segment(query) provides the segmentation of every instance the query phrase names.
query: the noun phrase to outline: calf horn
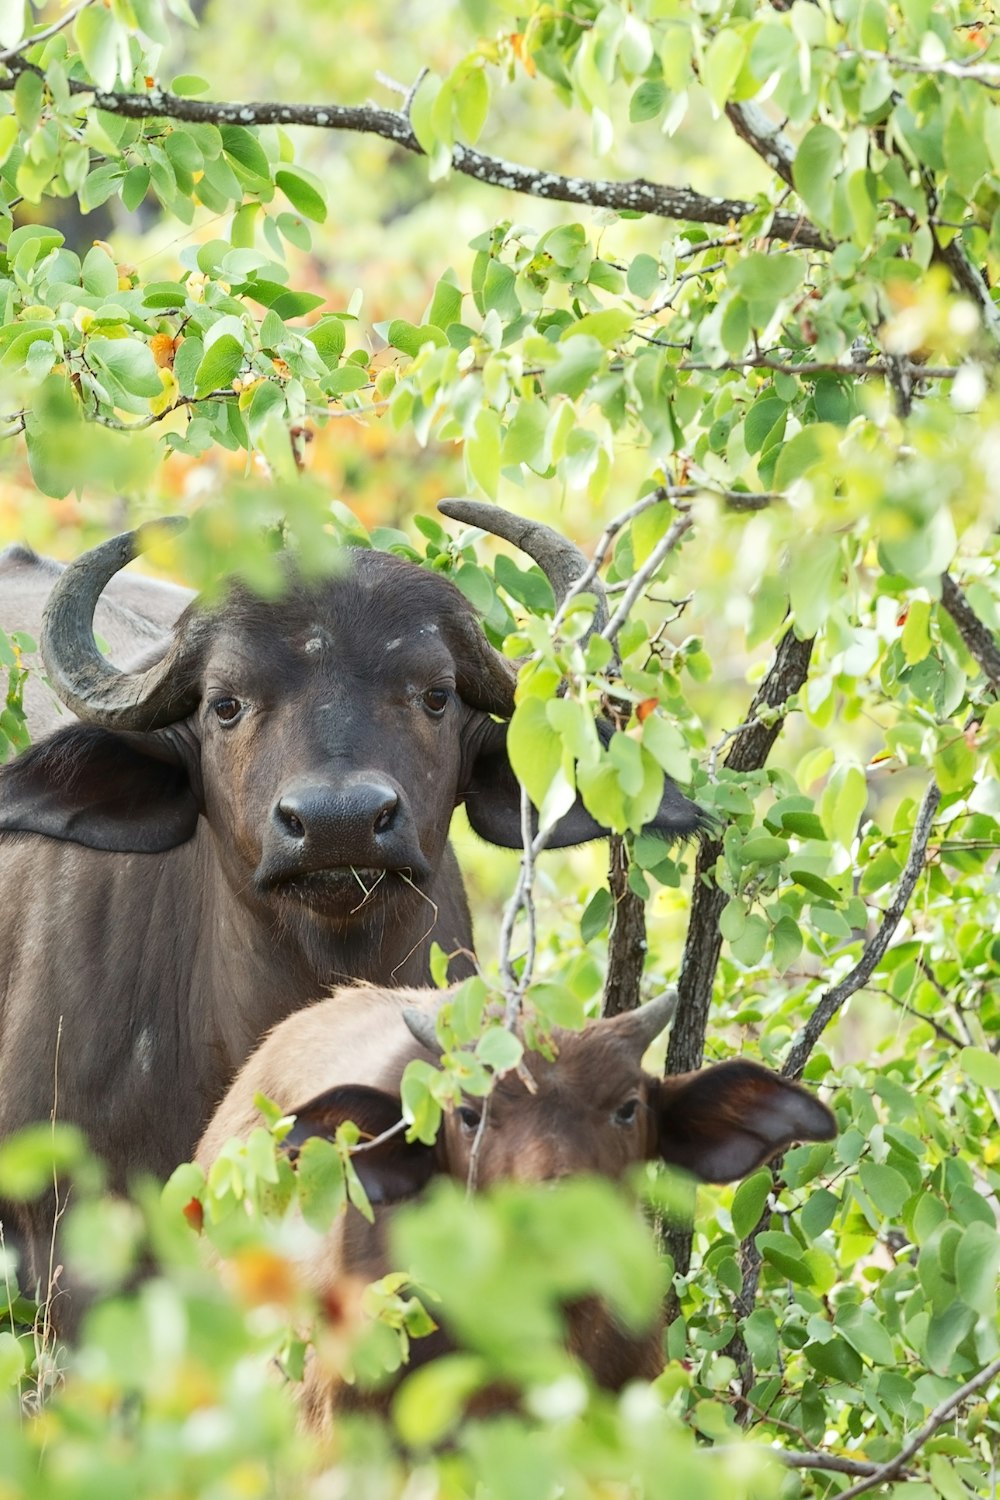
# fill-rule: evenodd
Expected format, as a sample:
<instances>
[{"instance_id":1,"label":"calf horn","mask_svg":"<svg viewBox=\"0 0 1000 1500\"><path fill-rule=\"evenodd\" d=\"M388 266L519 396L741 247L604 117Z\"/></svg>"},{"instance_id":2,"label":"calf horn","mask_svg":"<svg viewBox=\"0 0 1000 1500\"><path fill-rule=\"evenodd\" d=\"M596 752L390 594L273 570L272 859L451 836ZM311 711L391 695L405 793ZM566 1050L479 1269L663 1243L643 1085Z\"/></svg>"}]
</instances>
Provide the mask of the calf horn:
<instances>
[{"instance_id":1,"label":"calf horn","mask_svg":"<svg viewBox=\"0 0 1000 1500\"><path fill-rule=\"evenodd\" d=\"M61 701L86 723L124 731L148 731L179 721L196 705L199 694L185 666L192 655L184 634L175 632L164 656L146 669L132 672L119 671L98 651L93 632L94 614L100 595L113 576L153 543L186 527L187 520L176 516L123 534L85 553L65 568L52 590L43 615L40 648L50 682Z\"/></svg>"},{"instance_id":2,"label":"calf horn","mask_svg":"<svg viewBox=\"0 0 1000 1500\"><path fill-rule=\"evenodd\" d=\"M629 1045L634 1047L640 1057L652 1042L667 1026L673 1018L679 999L677 990L671 987L636 1009L609 1019L603 1019L593 1024L611 1030Z\"/></svg>"},{"instance_id":3,"label":"calf horn","mask_svg":"<svg viewBox=\"0 0 1000 1500\"><path fill-rule=\"evenodd\" d=\"M436 1033L436 1014L414 1006L408 1006L402 1010L402 1019L413 1036L422 1046L433 1054L440 1057L443 1051L443 1047Z\"/></svg>"}]
</instances>

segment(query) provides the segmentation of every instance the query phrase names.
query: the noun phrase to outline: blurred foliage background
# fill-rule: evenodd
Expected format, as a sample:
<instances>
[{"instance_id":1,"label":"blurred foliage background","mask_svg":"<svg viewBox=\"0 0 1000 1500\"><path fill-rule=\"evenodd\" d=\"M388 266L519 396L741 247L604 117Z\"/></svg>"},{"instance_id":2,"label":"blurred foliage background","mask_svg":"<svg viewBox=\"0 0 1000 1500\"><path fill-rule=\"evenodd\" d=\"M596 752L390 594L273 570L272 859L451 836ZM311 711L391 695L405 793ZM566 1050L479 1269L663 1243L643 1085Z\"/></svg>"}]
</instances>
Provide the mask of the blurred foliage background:
<instances>
[{"instance_id":1,"label":"blurred foliage background","mask_svg":"<svg viewBox=\"0 0 1000 1500\"><path fill-rule=\"evenodd\" d=\"M908 1493L913 1499L994 1494L1000 1423L996 1271L999 1119L997 373L1000 269L1000 66L993 6L961 0L569 0L563 4L0 3L0 535L67 558L97 538L159 514L190 513L193 524L150 565L196 587L233 568L267 584L261 526L279 519L305 554L345 539L394 548L449 573L527 665L512 732L516 763L536 805L576 783L594 812L631 835L664 769L690 785L715 821L700 850L633 842L627 884L645 916L644 994L680 974L682 1009L666 1063L674 1070L745 1051L823 1088L839 1113L838 1142L792 1152L736 1189L700 1192L693 1240L671 1230L666 1373L615 1398L592 1390L578 1370L561 1381L525 1381L524 1411L491 1422L461 1420L499 1356L488 1334L474 1375L443 1362L404 1386L390 1416L339 1423L321 1448L296 1436L290 1402L265 1371L278 1352L293 1376L303 1324L286 1224L254 1220L227 1291L203 1268L180 1208L211 1189L182 1178L162 1203L106 1204L77 1141L57 1146L78 1181L73 1248L109 1293L75 1352L59 1351L9 1268L0 1378L12 1388L0 1431L0 1495L687 1495ZM612 899L602 847L543 856L534 877L540 939L533 974L517 954L498 953L499 913L515 884L518 856L454 829L486 970L506 956L542 1014L557 996L581 1018L597 1009L623 887ZM496 560L511 550L433 518L441 498L471 495L549 522L592 551L602 537L617 652L555 620L533 577ZM396 1287L351 1306L333 1334L351 1346L374 1310L374 1366L397 1362L410 1307ZM0 1189L29 1194L50 1172L48 1136L0 1148ZM464 1275L445 1233L460 1210L442 1196L426 1209L441 1294ZM637 1226L595 1207L596 1290L607 1289L607 1246L626 1260ZM0 635L0 661L10 677L0 751L25 741L18 713L22 645ZM606 751L581 730L611 672L623 731ZM308 105L293 121L212 114L217 99ZM219 1217L256 1203L266 1153L231 1178ZM165 1269L136 1293L121 1292L148 1242ZM559 1299L544 1262L525 1262L525 1296ZM516 1211L502 1198L483 1210L498 1245ZM518 1295L498 1266L482 1298Z\"/></svg>"}]
</instances>

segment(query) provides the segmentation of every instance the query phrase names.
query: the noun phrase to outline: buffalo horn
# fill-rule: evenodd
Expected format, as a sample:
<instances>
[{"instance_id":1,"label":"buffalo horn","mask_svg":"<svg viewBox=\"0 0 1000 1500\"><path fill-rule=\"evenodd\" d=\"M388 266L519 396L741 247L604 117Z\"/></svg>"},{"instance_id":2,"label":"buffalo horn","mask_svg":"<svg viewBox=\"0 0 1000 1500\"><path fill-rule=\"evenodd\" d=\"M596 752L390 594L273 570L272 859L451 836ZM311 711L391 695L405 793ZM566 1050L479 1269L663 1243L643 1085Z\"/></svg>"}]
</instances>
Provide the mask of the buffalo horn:
<instances>
[{"instance_id":1,"label":"buffalo horn","mask_svg":"<svg viewBox=\"0 0 1000 1500\"><path fill-rule=\"evenodd\" d=\"M185 649L183 636L175 632L165 655L146 669L133 672L118 671L97 649L93 631L94 613L102 591L114 575L155 542L186 527L185 518L173 517L123 534L89 551L65 567L51 592L43 616L40 647L50 683L62 702L83 722L124 731L149 731L178 721L193 709L199 695L183 668Z\"/></svg>"},{"instance_id":2,"label":"buffalo horn","mask_svg":"<svg viewBox=\"0 0 1000 1500\"><path fill-rule=\"evenodd\" d=\"M500 537L516 546L539 565L552 586L558 607L589 565L587 558L573 543L549 526L511 513L492 503L457 499L450 499L438 503L438 509L449 518ZM608 613L603 587L596 577L588 583L587 590L597 600L590 633L599 632L607 625Z\"/></svg>"},{"instance_id":3,"label":"buffalo horn","mask_svg":"<svg viewBox=\"0 0 1000 1500\"><path fill-rule=\"evenodd\" d=\"M413 1036L424 1048L439 1057L444 1049L436 1034L436 1019L434 1013L415 1007L405 1007L402 1012L402 1018Z\"/></svg>"},{"instance_id":4,"label":"buffalo horn","mask_svg":"<svg viewBox=\"0 0 1000 1500\"><path fill-rule=\"evenodd\" d=\"M671 987L637 1009L623 1014L603 1024L614 1027L616 1033L635 1045L640 1055L667 1026L673 1018L678 1002L678 991Z\"/></svg>"}]
</instances>

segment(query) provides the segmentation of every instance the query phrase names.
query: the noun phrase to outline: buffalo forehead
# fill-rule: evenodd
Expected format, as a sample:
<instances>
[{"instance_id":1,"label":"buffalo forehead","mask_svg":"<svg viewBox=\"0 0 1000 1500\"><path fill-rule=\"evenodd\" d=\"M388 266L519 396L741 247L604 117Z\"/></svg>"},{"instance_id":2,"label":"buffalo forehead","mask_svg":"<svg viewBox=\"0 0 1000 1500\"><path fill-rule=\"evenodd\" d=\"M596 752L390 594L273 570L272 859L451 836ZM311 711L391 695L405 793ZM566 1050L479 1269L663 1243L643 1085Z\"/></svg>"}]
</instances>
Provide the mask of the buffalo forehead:
<instances>
[{"instance_id":1,"label":"buffalo forehead","mask_svg":"<svg viewBox=\"0 0 1000 1500\"><path fill-rule=\"evenodd\" d=\"M396 682L408 675L423 686L428 672L445 671L455 663L447 642L447 607L443 616L434 606L442 602L434 589L357 589L351 581L338 580L306 597L296 594L276 603L259 602L220 611L212 634L207 663L209 673L231 673L252 679L257 673L270 678L317 667L341 676L356 675L369 681L389 677ZM445 593L444 604L452 603Z\"/></svg>"}]
</instances>

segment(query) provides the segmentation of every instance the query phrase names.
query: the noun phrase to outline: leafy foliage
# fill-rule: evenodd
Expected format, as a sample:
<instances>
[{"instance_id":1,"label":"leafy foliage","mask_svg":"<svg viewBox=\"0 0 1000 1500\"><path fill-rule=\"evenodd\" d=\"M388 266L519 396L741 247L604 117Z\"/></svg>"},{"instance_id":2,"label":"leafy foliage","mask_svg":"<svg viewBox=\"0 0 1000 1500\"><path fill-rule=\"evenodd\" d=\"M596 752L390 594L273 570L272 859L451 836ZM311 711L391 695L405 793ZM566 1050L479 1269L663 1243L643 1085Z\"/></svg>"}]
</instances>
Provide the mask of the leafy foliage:
<instances>
[{"instance_id":1,"label":"leafy foliage","mask_svg":"<svg viewBox=\"0 0 1000 1500\"><path fill-rule=\"evenodd\" d=\"M421 1270L417 1291L401 1272L327 1320L318 1339L341 1376L375 1381L441 1313L461 1326L463 1350L404 1381L387 1420L344 1421L324 1459L351 1493L402 1494L411 1472L439 1495L661 1494L837 1494L854 1487L962 1497L990 1494L1000 1434L996 1297L1000 1016L996 863L1000 768L996 464L1000 141L993 11L961 0L776 5L750 0L429 4L417 52L374 13L306 58L297 33L325 36L329 6L269 16L276 47L331 104L218 105L205 95L237 91L219 67L238 58L254 94L271 88L271 58L217 5L204 44L178 42L185 0L87 4L54 16L0 2L0 289L7 478L0 527L65 546L118 525L118 493L142 517L193 508L188 534L152 560L203 586L230 569L273 592L278 533L314 568L334 566L342 543L391 549L452 578L481 614L491 641L522 662L510 752L543 834L521 866L458 841L478 906L518 893L481 953L510 1013L523 1012L529 1045L595 1011L618 954L624 898L585 852L544 864L544 832L575 796L630 844L625 888L646 910L645 985L682 972L672 1067L751 1051L829 1091L842 1129L835 1144L796 1149L734 1189L700 1191L692 1243L676 1228L677 1194L650 1175L639 1194L668 1208L671 1260L657 1263L630 1209L596 1184L533 1201L514 1188L472 1205L445 1191L399 1224L398 1264ZM5 1408L0 1479L27 1495L122 1493L325 1493L265 1359L301 1375L311 1313L294 1278L294 1234L362 1205L348 1133L292 1170L274 1147L275 1119L203 1183L183 1167L159 1203L79 1205L66 1249L107 1292L41 1417ZM593 1390L560 1349L559 1306L589 1286L654 1311L661 1264L672 1280L664 1375L614 1398ZM593 591L557 601L539 570L431 517L434 500L456 490L546 519L586 542L609 589L610 622L592 636ZM471 984L441 1021L444 1067L411 1070L403 1097L410 1130L428 1140L461 1091L485 1095L521 1045L489 1012L484 979ZM24 1333L31 1306L10 1270L0 1380L31 1402L58 1381L49 1339ZM641 834L666 775L693 788L711 822L701 850L673 850ZM22 636L0 634L0 757L24 747ZM0 1191L26 1197L49 1180L46 1136L0 1146ZM358 71L366 56L420 79L397 110L349 102L380 85ZM522 1413L463 1421L469 1397L500 1377L525 1393ZM199 1272L185 1205L229 1261L229 1291ZM147 1234L165 1270L135 1294L120 1290ZM70 199L111 239L59 227ZM58 1135L61 1170L86 1176L78 1141ZM340 127L362 135L347 158L323 144ZM792 687L778 668L790 640L804 666ZM539 1345L525 1362L510 1340L529 1326ZM593 727L602 706L614 720L606 742Z\"/></svg>"}]
</instances>

